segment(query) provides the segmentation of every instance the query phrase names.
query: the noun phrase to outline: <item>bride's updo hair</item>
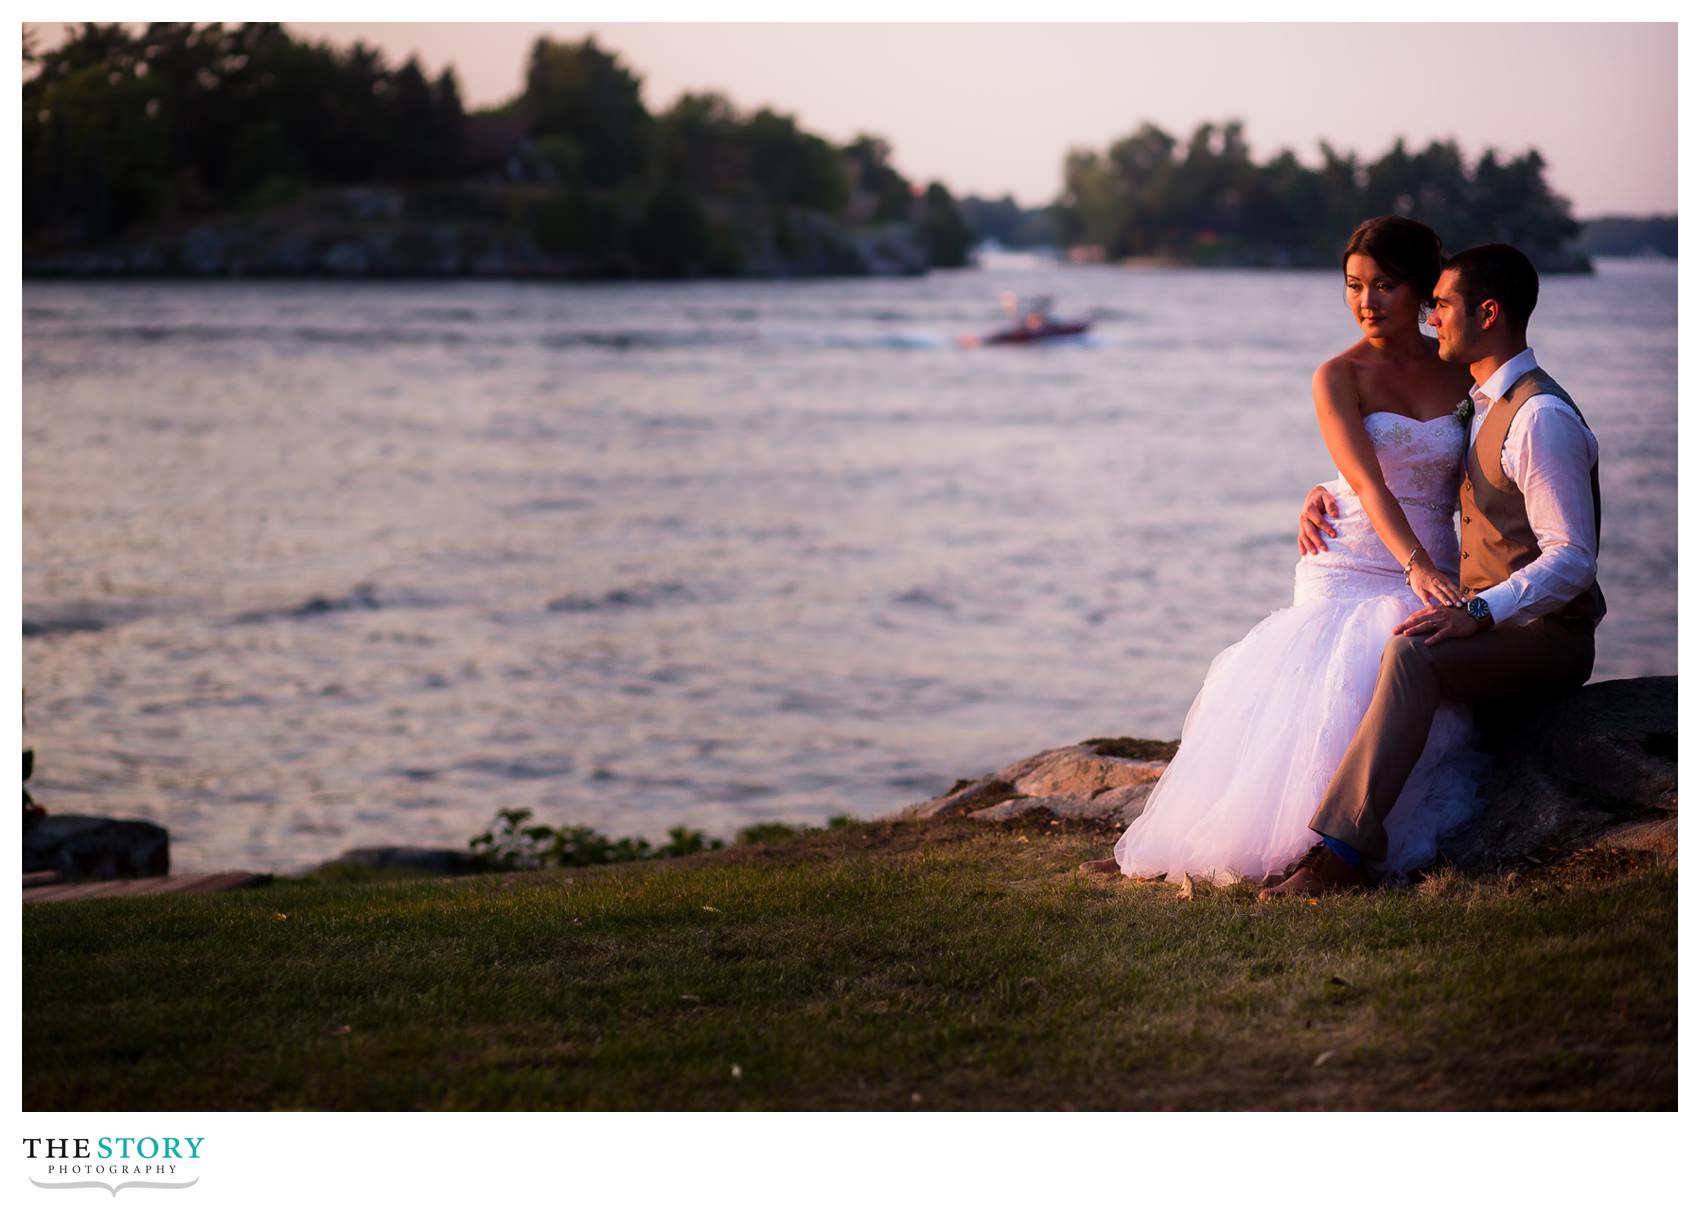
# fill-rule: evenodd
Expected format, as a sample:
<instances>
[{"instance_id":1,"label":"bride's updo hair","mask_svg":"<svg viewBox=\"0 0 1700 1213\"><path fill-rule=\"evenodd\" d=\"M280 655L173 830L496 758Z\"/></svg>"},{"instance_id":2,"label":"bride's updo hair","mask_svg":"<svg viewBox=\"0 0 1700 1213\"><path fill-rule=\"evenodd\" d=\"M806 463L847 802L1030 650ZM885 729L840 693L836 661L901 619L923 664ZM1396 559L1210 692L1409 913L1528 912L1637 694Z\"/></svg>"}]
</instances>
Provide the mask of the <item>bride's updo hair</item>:
<instances>
[{"instance_id":1,"label":"bride's updo hair","mask_svg":"<svg viewBox=\"0 0 1700 1213\"><path fill-rule=\"evenodd\" d=\"M1441 271L1443 258L1441 239L1432 229L1419 221L1400 216L1386 215L1364 221L1353 232L1342 255L1342 273L1350 256L1361 253L1370 257L1391 276L1415 288L1421 298L1429 299Z\"/></svg>"}]
</instances>

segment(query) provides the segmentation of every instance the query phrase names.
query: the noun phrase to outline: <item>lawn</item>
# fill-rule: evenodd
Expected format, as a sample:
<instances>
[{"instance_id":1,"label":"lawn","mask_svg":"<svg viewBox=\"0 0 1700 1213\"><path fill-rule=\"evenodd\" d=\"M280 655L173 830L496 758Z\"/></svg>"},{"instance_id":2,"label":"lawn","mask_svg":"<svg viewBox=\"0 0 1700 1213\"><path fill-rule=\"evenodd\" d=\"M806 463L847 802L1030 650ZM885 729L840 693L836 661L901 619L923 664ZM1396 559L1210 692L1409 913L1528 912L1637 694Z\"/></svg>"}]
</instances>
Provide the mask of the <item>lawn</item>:
<instances>
[{"instance_id":1,"label":"lawn","mask_svg":"<svg viewBox=\"0 0 1700 1213\"><path fill-rule=\"evenodd\" d=\"M780 841L660 861L452 879L289 880L237 893L27 905L24 910L24 1108L29 1109L644 1109L1675 1108L1676 1098L1676 874L1669 860L1597 850L1540 873L1470 877L1448 872L1371 894L1262 906L1249 889L1201 887L1187 900L1172 886L1076 876L1077 862L1106 854L1116 832L1099 826L950 821L850 823Z\"/></svg>"}]
</instances>

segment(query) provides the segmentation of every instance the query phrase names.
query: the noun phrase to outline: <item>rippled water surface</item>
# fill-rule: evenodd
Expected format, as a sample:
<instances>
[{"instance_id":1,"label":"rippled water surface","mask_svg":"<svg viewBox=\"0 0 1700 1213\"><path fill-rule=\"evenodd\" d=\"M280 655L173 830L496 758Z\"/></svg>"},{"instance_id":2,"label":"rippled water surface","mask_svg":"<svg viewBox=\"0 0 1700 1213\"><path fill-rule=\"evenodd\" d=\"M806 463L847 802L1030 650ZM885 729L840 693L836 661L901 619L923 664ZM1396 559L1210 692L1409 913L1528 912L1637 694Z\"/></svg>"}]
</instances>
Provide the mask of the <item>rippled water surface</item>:
<instances>
[{"instance_id":1,"label":"rippled water surface","mask_svg":"<svg viewBox=\"0 0 1700 1213\"><path fill-rule=\"evenodd\" d=\"M1309 372L1355 336L1334 274L1050 268L875 281L647 286L29 283L24 290L24 668L36 795L56 811L148 816L172 829L175 867L298 867L366 843L462 844L502 805L660 840L678 822L727 836L744 823L882 813L1043 747L1110 733L1173 737L1212 655L1290 598L1295 510L1307 485L1333 474L1311 418ZM1676 671L1676 280L1673 268L1625 263L1546 284L1531 338L1543 362L1575 394L1601 439L1606 594L1596 679ZM1062 311L1096 319L1089 341L1043 350L959 350L953 336L994 325L997 290L1052 290Z\"/></svg>"}]
</instances>

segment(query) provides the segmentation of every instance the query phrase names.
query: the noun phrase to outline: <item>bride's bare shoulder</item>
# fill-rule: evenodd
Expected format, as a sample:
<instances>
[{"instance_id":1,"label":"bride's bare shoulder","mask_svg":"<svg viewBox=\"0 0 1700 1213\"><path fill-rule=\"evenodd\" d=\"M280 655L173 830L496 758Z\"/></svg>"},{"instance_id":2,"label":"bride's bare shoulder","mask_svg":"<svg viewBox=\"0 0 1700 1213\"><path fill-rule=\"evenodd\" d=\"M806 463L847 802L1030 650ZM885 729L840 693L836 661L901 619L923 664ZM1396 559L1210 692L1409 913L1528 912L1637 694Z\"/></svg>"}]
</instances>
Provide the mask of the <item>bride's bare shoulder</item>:
<instances>
[{"instance_id":1,"label":"bride's bare shoulder","mask_svg":"<svg viewBox=\"0 0 1700 1213\"><path fill-rule=\"evenodd\" d=\"M1355 397L1357 393L1358 348L1354 346L1337 354L1321 363L1313 374L1313 389L1320 392L1325 391L1331 395L1349 393Z\"/></svg>"}]
</instances>

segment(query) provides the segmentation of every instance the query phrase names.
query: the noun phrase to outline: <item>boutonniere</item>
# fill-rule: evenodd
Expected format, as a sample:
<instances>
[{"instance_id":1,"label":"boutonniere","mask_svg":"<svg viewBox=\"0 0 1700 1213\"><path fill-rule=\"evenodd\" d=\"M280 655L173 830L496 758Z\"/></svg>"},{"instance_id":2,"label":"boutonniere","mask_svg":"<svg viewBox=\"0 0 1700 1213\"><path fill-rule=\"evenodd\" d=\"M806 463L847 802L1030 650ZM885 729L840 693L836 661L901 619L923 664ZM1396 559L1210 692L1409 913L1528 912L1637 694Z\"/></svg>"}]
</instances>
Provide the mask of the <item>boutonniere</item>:
<instances>
[{"instance_id":1,"label":"boutonniere","mask_svg":"<svg viewBox=\"0 0 1700 1213\"><path fill-rule=\"evenodd\" d=\"M1475 409L1472 397L1465 397L1455 409L1454 416L1458 423L1467 430L1471 424Z\"/></svg>"}]
</instances>

